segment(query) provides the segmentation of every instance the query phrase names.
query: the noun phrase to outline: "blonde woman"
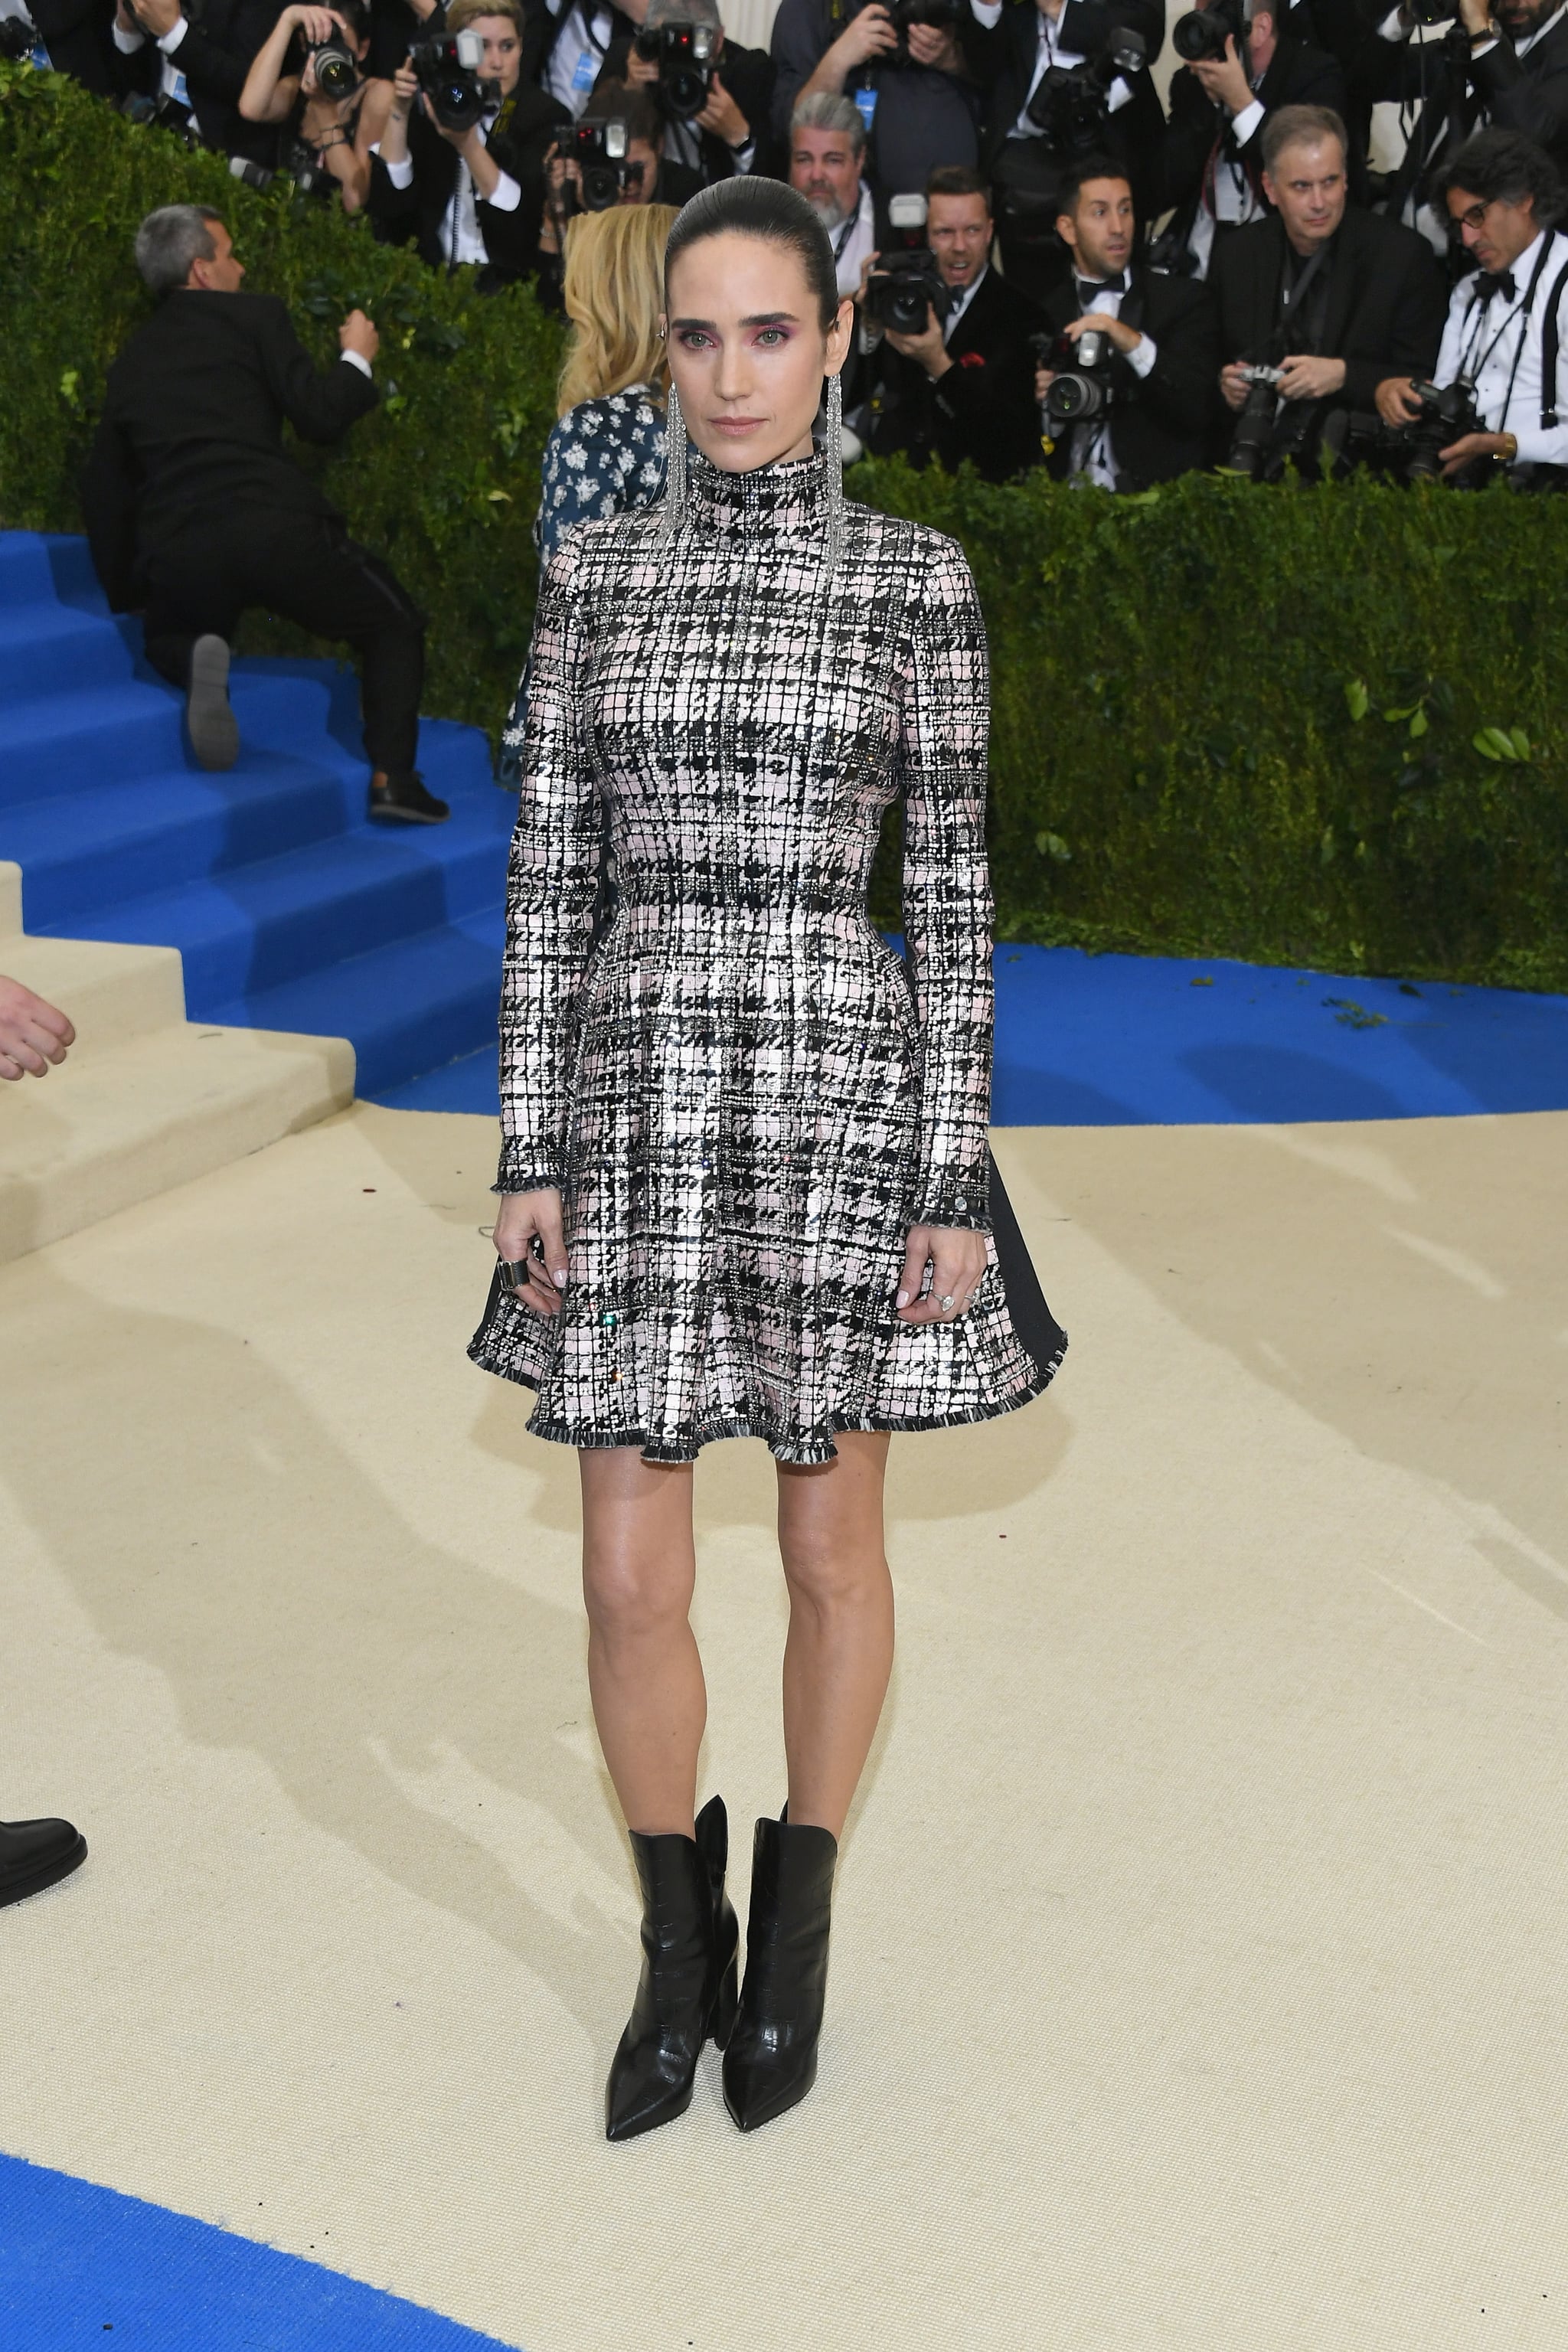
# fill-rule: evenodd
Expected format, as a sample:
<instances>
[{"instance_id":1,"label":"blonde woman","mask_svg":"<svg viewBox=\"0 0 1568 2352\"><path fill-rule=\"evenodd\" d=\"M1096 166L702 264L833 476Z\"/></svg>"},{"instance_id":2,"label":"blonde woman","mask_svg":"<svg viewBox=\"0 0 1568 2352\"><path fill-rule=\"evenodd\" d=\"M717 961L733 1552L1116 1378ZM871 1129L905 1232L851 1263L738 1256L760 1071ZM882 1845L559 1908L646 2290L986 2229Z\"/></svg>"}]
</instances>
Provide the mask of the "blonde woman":
<instances>
[{"instance_id":1,"label":"blonde woman","mask_svg":"<svg viewBox=\"0 0 1568 2352\"><path fill-rule=\"evenodd\" d=\"M547 443L542 462L542 497L535 534L544 563L553 555L563 531L584 521L648 506L660 494L665 476L667 368L659 333L664 247L677 214L672 206L651 203L578 215L568 225L563 294L572 331L558 387L558 421Z\"/></svg>"}]
</instances>

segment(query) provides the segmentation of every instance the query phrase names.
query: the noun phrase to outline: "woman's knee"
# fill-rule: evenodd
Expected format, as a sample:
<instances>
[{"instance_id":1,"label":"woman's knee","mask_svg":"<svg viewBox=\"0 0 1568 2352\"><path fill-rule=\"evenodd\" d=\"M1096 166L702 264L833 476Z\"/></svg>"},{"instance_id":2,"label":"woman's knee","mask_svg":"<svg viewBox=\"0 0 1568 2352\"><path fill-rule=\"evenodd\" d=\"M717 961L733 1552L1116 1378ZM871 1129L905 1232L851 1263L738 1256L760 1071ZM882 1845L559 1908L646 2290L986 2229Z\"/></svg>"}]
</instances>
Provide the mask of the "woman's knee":
<instances>
[{"instance_id":1,"label":"woman's knee","mask_svg":"<svg viewBox=\"0 0 1568 2352\"><path fill-rule=\"evenodd\" d=\"M822 1612L860 1606L885 1594L889 1582L889 1571L879 1533L861 1530L857 1540L826 1533L781 1534L781 1556L791 1600Z\"/></svg>"},{"instance_id":2,"label":"woman's knee","mask_svg":"<svg viewBox=\"0 0 1568 2352\"><path fill-rule=\"evenodd\" d=\"M584 1549L584 1593L590 1626L598 1636L616 1642L637 1641L666 1632L688 1619L694 1580L689 1563L620 1547L596 1547L589 1543Z\"/></svg>"}]
</instances>

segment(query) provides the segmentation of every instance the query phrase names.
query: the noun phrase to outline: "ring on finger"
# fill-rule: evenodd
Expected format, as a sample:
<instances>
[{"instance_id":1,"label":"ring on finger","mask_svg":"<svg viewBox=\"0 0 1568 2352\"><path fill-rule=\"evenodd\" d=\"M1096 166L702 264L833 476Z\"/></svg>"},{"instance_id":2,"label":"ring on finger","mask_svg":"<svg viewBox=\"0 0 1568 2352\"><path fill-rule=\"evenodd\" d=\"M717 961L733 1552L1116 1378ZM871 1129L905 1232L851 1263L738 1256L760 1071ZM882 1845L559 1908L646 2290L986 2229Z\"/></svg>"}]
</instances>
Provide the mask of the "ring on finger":
<instances>
[{"instance_id":1,"label":"ring on finger","mask_svg":"<svg viewBox=\"0 0 1568 2352\"><path fill-rule=\"evenodd\" d=\"M530 1279L530 1265L528 1260L507 1260L503 1258L499 1261L502 1276L513 1289L527 1289Z\"/></svg>"}]
</instances>

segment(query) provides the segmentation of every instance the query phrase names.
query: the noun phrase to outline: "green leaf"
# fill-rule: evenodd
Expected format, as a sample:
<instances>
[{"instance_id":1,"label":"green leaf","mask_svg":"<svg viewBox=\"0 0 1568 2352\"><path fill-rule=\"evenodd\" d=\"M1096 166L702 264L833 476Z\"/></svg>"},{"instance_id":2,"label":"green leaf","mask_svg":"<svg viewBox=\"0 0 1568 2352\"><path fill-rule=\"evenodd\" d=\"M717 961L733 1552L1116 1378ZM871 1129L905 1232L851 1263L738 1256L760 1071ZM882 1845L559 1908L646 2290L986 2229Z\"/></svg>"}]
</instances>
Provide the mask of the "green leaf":
<instances>
[{"instance_id":1,"label":"green leaf","mask_svg":"<svg viewBox=\"0 0 1568 2352\"><path fill-rule=\"evenodd\" d=\"M1510 735L1501 728L1493 726L1481 729L1473 740L1476 747L1486 756L1496 761L1517 763L1521 756Z\"/></svg>"},{"instance_id":2,"label":"green leaf","mask_svg":"<svg viewBox=\"0 0 1568 2352\"><path fill-rule=\"evenodd\" d=\"M1072 855L1071 850L1060 835L1051 831L1042 830L1035 835L1035 846L1041 855L1048 856L1058 862L1069 862Z\"/></svg>"},{"instance_id":3,"label":"green leaf","mask_svg":"<svg viewBox=\"0 0 1568 2352\"><path fill-rule=\"evenodd\" d=\"M1417 703L1383 709L1382 716L1386 723L1398 723L1409 719L1420 707Z\"/></svg>"},{"instance_id":4,"label":"green leaf","mask_svg":"<svg viewBox=\"0 0 1568 2352\"><path fill-rule=\"evenodd\" d=\"M1472 738L1473 748L1489 761L1497 762L1502 756L1495 747L1491 740L1494 730L1484 729L1476 731Z\"/></svg>"},{"instance_id":5,"label":"green leaf","mask_svg":"<svg viewBox=\"0 0 1568 2352\"><path fill-rule=\"evenodd\" d=\"M1408 732L1411 739L1415 740L1424 736L1428 730L1429 722L1424 708L1418 707L1411 719Z\"/></svg>"},{"instance_id":6,"label":"green leaf","mask_svg":"<svg viewBox=\"0 0 1568 2352\"><path fill-rule=\"evenodd\" d=\"M1364 719L1370 707L1370 697L1364 682L1358 677L1346 681L1343 691L1347 709L1352 721L1358 722Z\"/></svg>"},{"instance_id":7,"label":"green leaf","mask_svg":"<svg viewBox=\"0 0 1568 2352\"><path fill-rule=\"evenodd\" d=\"M1522 727L1515 726L1508 730L1518 758L1522 761L1530 760L1531 749L1529 737Z\"/></svg>"}]
</instances>

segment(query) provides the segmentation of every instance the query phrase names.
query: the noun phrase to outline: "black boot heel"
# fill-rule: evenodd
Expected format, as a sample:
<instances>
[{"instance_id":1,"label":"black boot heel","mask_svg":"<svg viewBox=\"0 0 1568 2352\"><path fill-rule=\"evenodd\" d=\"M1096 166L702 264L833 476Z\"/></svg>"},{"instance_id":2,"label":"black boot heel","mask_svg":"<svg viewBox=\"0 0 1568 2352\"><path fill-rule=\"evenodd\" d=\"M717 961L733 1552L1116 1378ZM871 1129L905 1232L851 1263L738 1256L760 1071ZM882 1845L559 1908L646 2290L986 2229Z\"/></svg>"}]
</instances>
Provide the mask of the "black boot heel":
<instances>
[{"instance_id":1,"label":"black boot heel","mask_svg":"<svg viewBox=\"0 0 1568 2352\"><path fill-rule=\"evenodd\" d=\"M739 1924L722 1891L727 1857L727 1821L721 1799L714 1797L698 1818L696 1840L676 1833L630 1836L643 1896L643 1965L634 2008L612 2063L606 2091L606 2137L613 2141L629 2139L679 2116L690 2104L699 2055L723 2007L727 1981L733 1978Z\"/></svg>"},{"instance_id":2,"label":"black boot heel","mask_svg":"<svg viewBox=\"0 0 1568 2352\"><path fill-rule=\"evenodd\" d=\"M815 2081L826 1994L832 1890L837 1843L826 1829L763 1819L756 1822L745 1975L736 2024L723 2060L725 2105L742 2131L752 2131L805 2098Z\"/></svg>"}]
</instances>

